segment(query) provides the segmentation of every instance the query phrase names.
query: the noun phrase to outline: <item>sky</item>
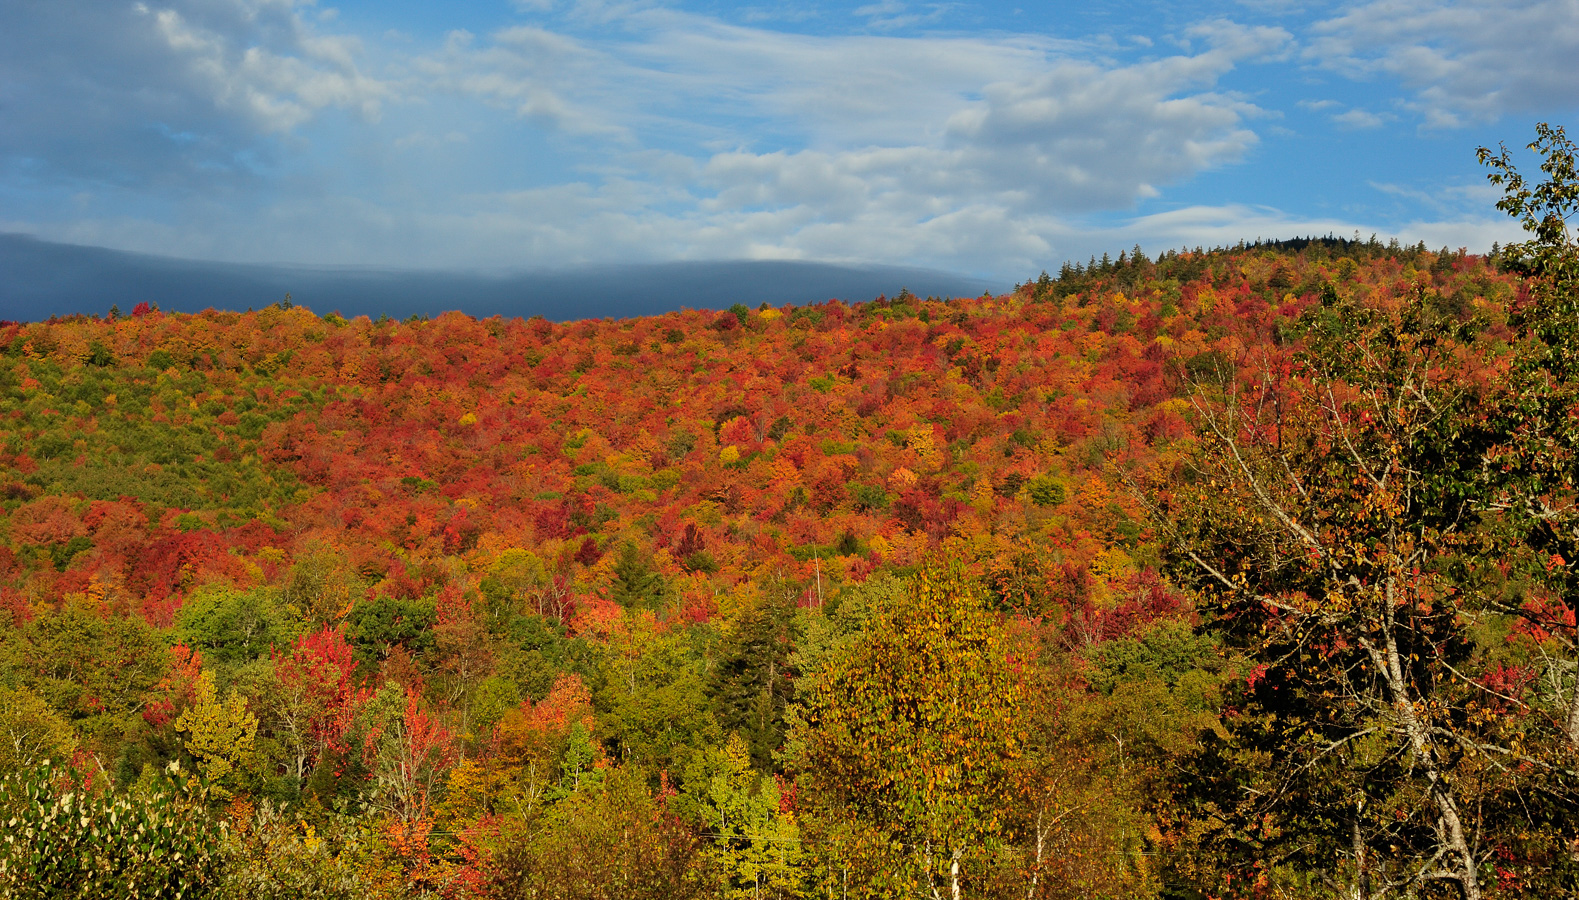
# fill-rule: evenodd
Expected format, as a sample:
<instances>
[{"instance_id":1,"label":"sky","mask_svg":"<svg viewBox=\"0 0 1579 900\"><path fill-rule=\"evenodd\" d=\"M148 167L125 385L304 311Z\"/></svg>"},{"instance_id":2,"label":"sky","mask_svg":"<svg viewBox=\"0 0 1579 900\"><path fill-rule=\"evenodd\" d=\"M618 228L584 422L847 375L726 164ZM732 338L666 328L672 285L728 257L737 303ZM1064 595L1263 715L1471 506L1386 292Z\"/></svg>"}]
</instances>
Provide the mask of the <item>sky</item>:
<instances>
[{"instance_id":1,"label":"sky","mask_svg":"<svg viewBox=\"0 0 1579 900\"><path fill-rule=\"evenodd\" d=\"M0 232L105 248L213 261L480 271L707 260L794 260L923 267L1012 283L1091 255L1317 234L1372 234L1476 251L1519 236L1473 157L1477 145L1525 145L1537 120L1573 126L1579 103L1579 0L1372 0L1339 5L1272 0L1093 3L901 2L733 4L652 0L351 0L7 0L0 4Z\"/></svg>"}]
</instances>

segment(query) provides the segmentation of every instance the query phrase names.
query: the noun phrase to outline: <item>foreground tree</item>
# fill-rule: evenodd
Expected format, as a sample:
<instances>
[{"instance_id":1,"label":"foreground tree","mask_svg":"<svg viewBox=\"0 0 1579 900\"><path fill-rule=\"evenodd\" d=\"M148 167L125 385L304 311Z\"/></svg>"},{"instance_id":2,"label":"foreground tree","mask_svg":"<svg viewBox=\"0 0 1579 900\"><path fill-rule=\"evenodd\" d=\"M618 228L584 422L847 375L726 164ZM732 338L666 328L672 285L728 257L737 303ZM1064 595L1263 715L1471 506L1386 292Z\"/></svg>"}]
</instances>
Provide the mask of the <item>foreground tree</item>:
<instances>
[{"instance_id":1,"label":"foreground tree","mask_svg":"<svg viewBox=\"0 0 1579 900\"><path fill-rule=\"evenodd\" d=\"M6 823L0 838L0 897L22 900L54 900L123 897L175 900L214 896L222 875L222 859L217 849L226 831L207 809L205 794L172 765L169 781L153 773L127 793L117 793L102 780L54 762L0 776L0 820Z\"/></svg>"},{"instance_id":2,"label":"foreground tree","mask_svg":"<svg viewBox=\"0 0 1579 900\"><path fill-rule=\"evenodd\" d=\"M1518 219L1531 238L1503 249L1499 263L1527 279L1524 299L1512 310L1512 322L1525 339L1513 361L1506 390L1496 410L1497 444L1488 455L1496 508L1502 513L1535 587L1529 596L1515 596L1505 611L1520 618L1529 633L1542 636L1540 654L1529 674L1541 687L1530 702L1540 713L1541 730L1566 742L1571 752L1579 753L1579 674L1575 667L1579 605L1579 407L1579 249L1568 221L1579 213L1579 173L1576 169L1576 149L1562 128L1541 123L1529 149L1541 155L1545 181L1532 185L1519 174L1506 147L1497 156L1480 147L1479 158L1492 169L1487 178L1506 192L1498 207Z\"/></svg>"},{"instance_id":3,"label":"foreground tree","mask_svg":"<svg viewBox=\"0 0 1579 900\"><path fill-rule=\"evenodd\" d=\"M364 710L366 729L364 741L364 760L377 787L376 801L394 820L407 827L428 818L432 801L443 783L445 774L456 759L456 750L452 733L435 719L418 690L388 682L369 701Z\"/></svg>"},{"instance_id":4,"label":"foreground tree","mask_svg":"<svg viewBox=\"0 0 1579 900\"><path fill-rule=\"evenodd\" d=\"M198 680L193 704L184 711L175 723L175 729L185 735L185 747L199 763L199 769L217 797L226 798L233 796L230 785L253 764L258 721L247 708L245 701L233 687L221 701L212 673L203 671Z\"/></svg>"},{"instance_id":5,"label":"foreground tree","mask_svg":"<svg viewBox=\"0 0 1579 900\"><path fill-rule=\"evenodd\" d=\"M733 900L764 900L797 896L802 874L799 865L802 852L799 832L792 815L786 812L776 779L753 769L749 744L737 734L732 734L722 748L707 748L696 755L686 777L686 790L676 806L688 807L689 816L712 841L704 852L718 873L721 896Z\"/></svg>"},{"instance_id":6,"label":"foreground tree","mask_svg":"<svg viewBox=\"0 0 1579 900\"><path fill-rule=\"evenodd\" d=\"M69 759L75 747L76 737L68 722L25 687L12 688L0 684L0 776L39 766L49 760Z\"/></svg>"},{"instance_id":7,"label":"foreground tree","mask_svg":"<svg viewBox=\"0 0 1579 900\"><path fill-rule=\"evenodd\" d=\"M368 692L354 684L355 666L354 651L340 630L326 628L298 637L287 653L272 651L272 678L263 694L263 703L285 755L287 773L299 785L328 755L347 751L346 737L360 705L366 701Z\"/></svg>"},{"instance_id":8,"label":"foreground tree","mask_svg":"<svg viewBox=\"0 0 1579 900\"><path fill-rule=\"evenodd\" d=\"M881 595L860 639L844 646L813 679L802 701L795 744L811 814L829 841L833 858L823 861L850 896L880 896L908 893L959 900L972 882L980 883L1006 838L1006 813L1013 806L1014 774L1024 741L1019 716L1019 689L1003 630L980 590L956 569L931 568L915 577L908 592L896 599Z\"/></svg>"},{"instance_id":9,"label":"foreground tree","mask_svg":"<svg viewBox=\"0 0 1579 900\"><path fill-rule=\"evenodd\" d=\"M1437 297L1418 282L1401 297L1368 303L1342 299L1331 289L1305 319L1305 347L1292 361L1262 360L1257 370L1195 393L1202 448L1175 489L1158 491L1158 520L1172 532L1177 573L1197 585L1226 644L1256 663L1226 721L1229 738L1202 751L1186 791L1195 804L1196 839L1234 869L1265 879L1284 863L1347 897L1453 894L1480 900L1494 871L1521 874L1498 879L1503 889L1572 877L1562 844L1572 826L1575 778L1567 758L1531 741L1539 715L1506 690L1503 660L1517 626L1484 554L1497 539L1499 522L1483 501L1481 466L1487 447L1486 403L1498 373L1485 370L1494 353L1473 322L1454 320Z\"/></svg>"},{"instance_id":10,"label":"foreground tree","mask_svg":"<svg viewBox=\"0 0 1579 900\"><path fill-rule=\"evenodd\" d=\"M531 834L506 834L490 872L492 895L508 900L690 900L711 896L714 880L700 843L661 800L651 797L637 772L623 768L614 770L608 779L584 787L563 800Z\"/></svg>"}]
</instances>

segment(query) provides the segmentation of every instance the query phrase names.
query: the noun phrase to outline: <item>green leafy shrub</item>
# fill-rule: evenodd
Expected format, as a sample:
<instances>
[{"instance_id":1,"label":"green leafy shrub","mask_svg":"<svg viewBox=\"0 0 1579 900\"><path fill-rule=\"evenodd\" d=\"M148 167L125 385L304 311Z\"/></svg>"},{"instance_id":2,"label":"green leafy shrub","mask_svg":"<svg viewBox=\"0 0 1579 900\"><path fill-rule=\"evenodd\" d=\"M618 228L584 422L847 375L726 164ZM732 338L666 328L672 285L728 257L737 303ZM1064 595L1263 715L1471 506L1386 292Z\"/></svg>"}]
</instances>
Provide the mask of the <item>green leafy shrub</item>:
<instances>
[{"instance_id":1,"label":"green leafy shrub","mask_svg":"<svg viewBox=\"0 0 1579 900\"><path fill-rule=\"evenodd\" d=\"M886 509L890 499L887 494L881 487L867 484L856 484L850 486L850 494L856 509L863 511Z\"/></svg>"},{"instance_id":2,"label":"green leafy shrub","mask_svg":"<svg viewBox=\"0 0 1579 900\"><path fill-rule=\"evenodd\" d=\"M224 900L322 900L363 898L372 893L355 864L360 847L357 831L342 819L332 818L320 828L293 817L265 802L259 805L247 827L229 830L223 839L224 877L215 896Z\"/></svg>"},{"instance_id":3,"label":"green leafy shrub","mask_svg":"<svg viewBox=\"0 0 1579 900\"><path fill-rule=\"evenodd\" d=\"M1027 490L1033 502L1040 506L1050 506L1064 503L1067 497L1067 489L1063 480L1055 475L1047 474L1030 479L1026 484Z\"/></svg>"},{"instance_id":4,"label":"green leafy shrub","mask_svg":"<svg viewBox=\"0 0 1579 900\"><path fill-rule=\"evenodd\" d=\"M193 792L174 788L121 794L83 790L81 777L72 770L46 765L0 778L0 820L6 824L0 840L0 898L133 898L155 900L209 896L220 878L220 863L217 850L225 829L205 812L201 788Z\"/></svg>"}]
</instances>

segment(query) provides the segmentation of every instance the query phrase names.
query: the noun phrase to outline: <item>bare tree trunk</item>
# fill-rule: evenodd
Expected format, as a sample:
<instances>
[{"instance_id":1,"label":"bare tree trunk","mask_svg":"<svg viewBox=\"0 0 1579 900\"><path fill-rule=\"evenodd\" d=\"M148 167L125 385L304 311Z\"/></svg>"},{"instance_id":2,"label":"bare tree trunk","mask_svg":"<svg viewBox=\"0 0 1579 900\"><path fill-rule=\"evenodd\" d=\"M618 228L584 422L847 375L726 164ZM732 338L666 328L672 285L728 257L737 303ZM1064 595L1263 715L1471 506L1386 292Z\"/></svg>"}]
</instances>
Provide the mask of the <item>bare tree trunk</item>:
<instances>
[{"instance_id":1,"label":"bare tree trunk","mask_svg":"<svg viewBox=\"0 0 1579 900\"><path fill-rule=\"evenodd\" d=\"M1364 803L1363 797L1357 806L1351 829L1351 851L1354 862L1354 878L1350 893L1352 900L1366 900L1367 892L1366 885L1367 877L1366 868L1367 864L1366 847L1362 835L1360 818L1363 812Z\"/></svg>"},{"instance_id":2,"label":"bare tree trunk","mask_svg":"<svg viewBox=\"0 0 1579 900\"><path fill-rule=\"evenodd\" d=\"M963 852L963 848L955 848L952 853L950 873L951 885L951 900L962 900L962 874L961 859Z\"/></svg>"},{"instance_id":3,"label":"bare tree trunk","mask_svg":"<svg viewBox=\"0 0 1579 900\"><path fill-rule=\"evenodd\" d=\"M1579 752L1579 666L1576 666L1574 686L1570 699L1567 718L1565 725L1565 732L1572 749Z\"/></svg>"},{"instance_id":4,"label":"bare tree trunk","mask_svg":"<svg viewBox=\"0 0 1579 900\"><path fill-rule=\"evenodd\" d=\"M1372 659L1385 674L1391 696L1393 709L1414 753L1415 761L1425 772L1431 797L1440 817L1442 837L1450 854L1456 858L1459 871L1456 876L1465 900L1481 900L1482 894L1478 878L1478 867L1465 833L1456 798L1451 787L1443 778L1437 757L1428 735L1427 727L1416 710L1403 669L1401 655L1398 651L1395 628L1396 599L1389 583L1384 626L1384 646L1382 654L1371 648Z\"/></svg>"},{"instance_id":5,"label":"bare tree trunk","mask_svg":"<svg viewBox=\"0 0 1579 900\"><path fill-rule=\"evenodd\" d=\"M1045 811L1038 807L1035 834L1035 860L1029 887L1027 891L1027 900L1031 900L1035 897L1039 882L1045 847L1045 840L1047 832L1043 825Z\"/></svg>"}]
</instances>

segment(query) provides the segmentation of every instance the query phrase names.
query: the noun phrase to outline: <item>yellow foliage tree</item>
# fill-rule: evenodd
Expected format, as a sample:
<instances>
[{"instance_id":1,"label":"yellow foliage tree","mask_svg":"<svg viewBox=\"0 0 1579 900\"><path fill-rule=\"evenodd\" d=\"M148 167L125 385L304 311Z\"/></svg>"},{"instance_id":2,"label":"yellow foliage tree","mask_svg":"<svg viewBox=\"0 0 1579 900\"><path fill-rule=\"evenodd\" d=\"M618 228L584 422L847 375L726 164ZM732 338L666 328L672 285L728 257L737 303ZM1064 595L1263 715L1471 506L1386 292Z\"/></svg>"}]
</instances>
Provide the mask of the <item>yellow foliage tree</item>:
<instances>
[{"instance_id":1,"label":"yellow foliage tree","mask_svg":"<svg viewBox=\"0 0 1579 900\"><path fill-rule=\"evenodd\" d=\"M27 687L10 688L0 685L0 774L23 770L50 760L62 761L69 758L76 745L76 737L70 724Z\"/></svg>"},{"instance_id":2,"label":"yellow foliage tree","mask_svg":"<svg viewBox=\"0 0 1579 900\"><path fill-rule=\"evenodd\" d=\"M247 710L245 700L233 688L221 702L211 673L205 672L200 675L196 686L194 703L177 718L176 730L186 735L186 748L197 761L216 795L224 799L233 795L224 784L239 770L253 761L258 720Z\"/></svg>"},{"instance_id":3,"label":"yellow foliage tree","mask_svg":"<svg viewBox=\"0 0 1579 900\"><path fill-rule=\"evenodd\" d=\"M833 653L826 666L804 689L791 742L812 831L831 852L820 864L825 873L838 872L839 890L854 898L907 895L962 898L970 880L991 867L1008 839L1006 813L1014 804L1014 776L1024 741L1018 682L1010 664L1006 634L978 586L956 567L933 564L916 576L903 596L880 599L861 637Z\"/></svg>"},{"instance_id":4,"label":"yellow foliage tree","mask_svg":"<svg viewBox=\"0 0 1579 900\"><path fill-rule=\"evenodd\" d=\"M722 897L742 900L793 896L801 877L801 842L799 829L792 815L781 810L781 794L774 778L752 769L751 749L739 734L732 734L722 750L707 750L698 761L710 773L694 773L699 790L697 814L714 841L703 853L713 862L723 879Z\"/></svg>"}]
</instances>

